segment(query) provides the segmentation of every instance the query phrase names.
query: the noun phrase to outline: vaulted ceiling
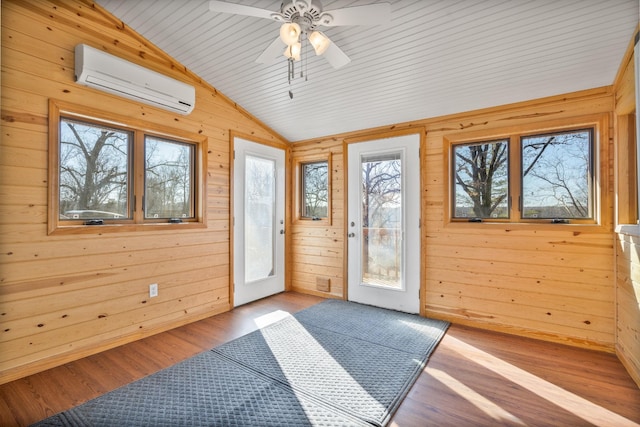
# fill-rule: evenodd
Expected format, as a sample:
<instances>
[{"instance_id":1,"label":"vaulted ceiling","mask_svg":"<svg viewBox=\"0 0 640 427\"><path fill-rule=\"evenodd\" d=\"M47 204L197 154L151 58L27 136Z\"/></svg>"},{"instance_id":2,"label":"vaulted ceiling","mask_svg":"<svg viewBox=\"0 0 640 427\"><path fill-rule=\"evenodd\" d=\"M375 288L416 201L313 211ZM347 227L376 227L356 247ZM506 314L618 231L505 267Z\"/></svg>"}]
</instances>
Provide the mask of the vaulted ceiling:
<instances>
[{"instance_id":1,"label":"vaulted ceiling","mask_svg":"<svg viewBox=\"0 0 640 427\"><path fill-rule=\"evenodd\" d=\"M322 0L324 10L388 2L391 9L390 21L383 25L331 27L322 29L351 59L351 63L337 70L312 52L307 57L306 78L297 77L289 84L287 77L287 61L284 56L269 65L255 63L256 59L278 35L280 23L267 19L210 12L208 0L96 0L99 4L288 140L295 141L500 105L612 84L638 22L639 0ZM228 0L228 2L279 11L282 2L278 0Z\"/></svg>"}]
</instances>

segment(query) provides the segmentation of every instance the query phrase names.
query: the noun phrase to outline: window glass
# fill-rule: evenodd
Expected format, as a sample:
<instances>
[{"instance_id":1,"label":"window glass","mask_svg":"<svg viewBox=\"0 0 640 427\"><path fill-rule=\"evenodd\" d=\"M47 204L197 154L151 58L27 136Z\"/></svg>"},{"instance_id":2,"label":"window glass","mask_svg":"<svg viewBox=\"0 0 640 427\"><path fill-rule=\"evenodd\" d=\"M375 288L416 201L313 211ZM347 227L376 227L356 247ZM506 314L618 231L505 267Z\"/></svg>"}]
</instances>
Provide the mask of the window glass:
<instances>
[{"instance_id":1,"label":"window glass","mask_svg":"<svg viewBox=\"0 0 640 427\"><path fill-rule=\"evenodd\" d=\"M302 193L302 209L301 216L305 218L326 218L328 215L328 162L322 161L323 162L306 163L301 165Z\"/></svg>"},{"instance_id":2,"label":"window glass","mask_svg":"<svg viewBox=\"0 0 640 427\"><path fill-rule=\"evenodd\" d=\"M453 153L454 205L453 214L454 218L509 218L508 197L509 193L508 170L508 140L494 141L454 146Z\"/></svg>"},{"instance_id":3,"label":"window glass","mask_svg":"<svg viewBox=\"0 0 640 427\"><path fill-rule=\"evenodd\" d=\"M145 141L145 218L194 218L193 193L194 162L195 148L194 144L181 143L169 140L146 136Z\"/></svg>"},{"instance_id":4,"label":"window glass","mask_svg":"<svg viewBox=\"0 0 640 427\"><path fill-rule=\"evenodd\" d=\"M200 228L205 226L202 200L206 186L206 176L200 169L206 162L206 139L198 135L149 123L129 123L129 118L106 112L86 112L83 107L55 100L49 100L49 121L50 125L48 183L48 234L111 232L143 230L159 223L189 223L162 228Z\"/></svg>"},{"instance_id":5,"label":"window glass","mask_svg":"<svg viewBox=\"0 0 640 427\"><path fill-rule=\"evenodd\" d=\"M535 218L584 219L593 217L592 210L593 201L591 180L592 130L579 130L569 132L521 137L522 155L522 217L528 219Z\"/></svg>"},{"instance_id":6,"label":"window glass","mask_svg":"<svg viewBox=\"0 0 640 427\"><path fill-rule=\"evenodd\" d=\"M59 220L78 220L131 218L130 198L130 181L129 168L133 133L100 125L62 118L60 122L59 168Z\"/></svg>"}]
</instances>

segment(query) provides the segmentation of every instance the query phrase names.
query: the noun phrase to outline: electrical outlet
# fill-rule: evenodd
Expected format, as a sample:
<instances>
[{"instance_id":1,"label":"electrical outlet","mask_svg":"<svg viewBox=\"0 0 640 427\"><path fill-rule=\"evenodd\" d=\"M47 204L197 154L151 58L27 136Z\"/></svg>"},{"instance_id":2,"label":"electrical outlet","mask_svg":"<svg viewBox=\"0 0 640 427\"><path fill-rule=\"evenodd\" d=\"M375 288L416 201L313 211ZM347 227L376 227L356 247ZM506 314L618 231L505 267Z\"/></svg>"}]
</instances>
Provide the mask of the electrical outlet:
<instances>
[{"instance_id":1,"label":"electrical outlet","mask_svg":"<svg viewBox=\"0 0 640 427\"><path fill-rule=\"evenodd\" d=\"M150 298L159 296L158 295L158 284L156 283L149 285L149 296Z\"/></svg>"}]
</instances>

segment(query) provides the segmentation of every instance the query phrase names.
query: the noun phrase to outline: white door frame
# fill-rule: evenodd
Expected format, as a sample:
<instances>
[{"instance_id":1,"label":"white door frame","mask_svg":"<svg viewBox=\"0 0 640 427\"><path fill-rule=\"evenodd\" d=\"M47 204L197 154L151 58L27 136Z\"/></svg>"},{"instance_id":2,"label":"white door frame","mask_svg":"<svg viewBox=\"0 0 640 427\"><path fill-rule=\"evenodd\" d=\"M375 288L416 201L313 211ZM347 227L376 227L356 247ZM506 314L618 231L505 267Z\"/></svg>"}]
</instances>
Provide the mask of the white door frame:
<instances>
[{"instance_id":1,"label":"white door frame","mask_svg":"<svg viewBox=\"0 0 640 427\"><path fill-rule=\"evenodd\" d=\"M232 243L233 249L231 271L233 281L232 294L233 306L237 306L284 291L285 287L285 227L286 223L285 212L285 150L233 135L231 143L233 168L232 201L231 211L232 217ZM273 161L275 165L276 185L275 193L276 203L273 228L274 256L274 267L271 274L267 277L246 283L245 278L245 165L247 156Z\"/></svg>"},{"instance_id":2,"label":"white door frame","mask_svg":"<svg viewBox=\"0 0 640 427\"><path fill-rule=\"evenodd\" d=\"M421 195L419 154L422 137L421 132L412 134L386 137L361 142L346 144L347 182L347 221L346 225L348 262L347 275L348 300L411 313L420 313L421 273L422 260L420 251L421 245L420 217ZM402 163L402 199L403 203L402 234L402 281L403 289L392 289L363 283L361 265L362 260L361 225L362 216L360 199L361 179L361 155L401 153Z\"/></svg>"}]
</instances>

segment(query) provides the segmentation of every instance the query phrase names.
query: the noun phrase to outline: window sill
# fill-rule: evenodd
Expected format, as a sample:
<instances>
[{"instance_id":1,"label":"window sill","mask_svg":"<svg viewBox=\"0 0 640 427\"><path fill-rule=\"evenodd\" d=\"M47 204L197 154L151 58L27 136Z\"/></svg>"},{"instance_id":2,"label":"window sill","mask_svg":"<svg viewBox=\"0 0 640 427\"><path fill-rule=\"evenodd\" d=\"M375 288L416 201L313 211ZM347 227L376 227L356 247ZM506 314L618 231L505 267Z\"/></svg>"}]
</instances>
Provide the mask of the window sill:
<instances>
[{"instance_id":1,"label":"window sill","mask_svg":"<svg viewBox=\"0 0 640 427\"><path fill-rule=\"evenodd\" d=\"M640 237L640 225L638 224L623 224L621 225L617 225L615 231L616 233L629 236L636 237Z\"/></svg>"},{"instance_id":2,"label":"window sill","mask_svg":"<svg viewBox=\"0 0 640 427\"><path fill-rule=\"evenodd\" d=\"M569 232L578 233L582 231L587 231L591 233L612 233L611 228L601 224L593 223L553 224L548 222L491 222L487 221L479 222L455 221L449 221L444 224L445 228L458 229L467 229L471 228L476 229L483 228L489 230L497 230L501 229L506 232L515 231L524 231L531 230Z\"/></svg>"},{"instance_id":3,"label":"window sill","mask_svg":"<svg viewBox=\"0 0 640 427\"><path fill-rule=\"evenodd\" d=\"M298 218L294 220L293 225L315 226L329 226L331 225L331 221L327 218L317 219L319 220L314 220L310 218Z\"/></svg>"},{"instance_id":4,"label":"window sill","mask_svg":"<svg viewBox=\"0 0 640 427\"><path fill-rule=\"evenodd\" d=\"M58 226L52 230L49 230L49 235L68 235L91 234L119 233L124 232L155 231L174 231L192 229L202 229L207 227L204 222L185 222L181 223L159 223L137 224L113 224L91 225L80 225Z\"/></svg>"}]
</instances>

